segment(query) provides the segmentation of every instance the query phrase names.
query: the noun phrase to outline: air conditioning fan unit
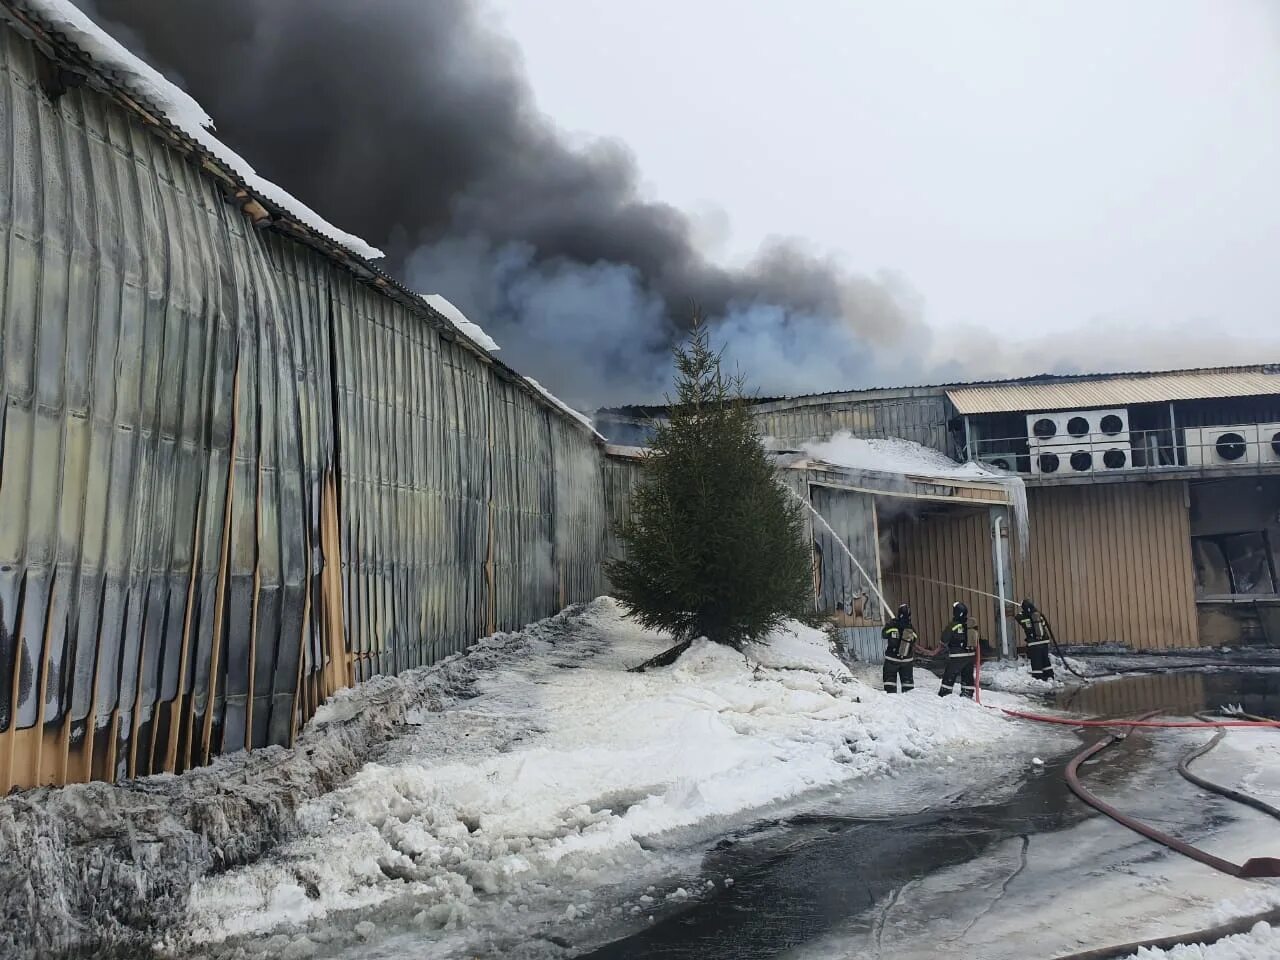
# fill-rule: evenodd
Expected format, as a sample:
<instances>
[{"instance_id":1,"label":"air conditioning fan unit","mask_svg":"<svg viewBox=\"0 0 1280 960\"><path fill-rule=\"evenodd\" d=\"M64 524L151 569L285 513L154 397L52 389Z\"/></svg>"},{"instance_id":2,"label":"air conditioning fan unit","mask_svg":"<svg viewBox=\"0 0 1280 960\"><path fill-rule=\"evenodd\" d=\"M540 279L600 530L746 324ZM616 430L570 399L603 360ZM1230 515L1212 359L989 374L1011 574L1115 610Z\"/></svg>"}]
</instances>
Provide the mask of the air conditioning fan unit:
<instances>
[{"instance_id":1,"label":"air conditioning fan unit","mask_svg":"<svg viewBox=\"0 0 1280 960\"><path fill-rule=\"evenodd\" d=\"M1048 476L1059 476L1092 473L1102 469L1102 453L1095 450L1092 445L1077 445L1072 447L1064 446L1034 449L1031 454L1032 474Z\"/></svg>"},{"instance_id":2,"label":"air conditioning fan unit","mask_svg":"<svg viewBox=\"0 0 1280 960\"><path fill-rule=\"evenodd\" d=\"M1018 472L1018 455L1014 452L994 452L979 455L977 459L980 464L1008 472L1014 473Z\"/></svg>"},{"instance_id":3,"label":"air conditioning fan unit","mask_svg":"<svg viewBox=\"0 0 1280 960\"><path fill-rule=\"evenodd\" d=\"M1257 464L1259 460L1259 426L1255 424L1244 425L1185 428L1184 435L1187 464L1191 466L1244 466Z\"/></svg>"},{"instance_id":4,"label":"air conditioning fan unit","mask_svg":"<svg viewBox=\"0 0 1280 960\"><path fill-rule=\"evenodd\" d=\"M1261 463L1271 464L1280 463L1280 423L1266 423L1258 425L1259 437L1259 459Z\"/></svg>"},{"instance_id":5,"label":"air conditioning fan unit","mask_svg":"<svg viewBox=\"0 0 1280 960\"><path fill-rule=\"evenodd\" d=\"M1096 468L1102 472L1127 469L1133 466L1132 457L1132 450L1127 442L1122 444L1118 443L1110 444L1102 443L1094 444L1092 450Z\"/></svg>"},{"instance_id":6,"label":"air conditioning fan unit","mask_svg":"<svg viewBox=\"0 0 1280 960\"><path fill-rule=\"evenodd\" d=\"M1033 449L1048 447L1104 446L1108 448L1117 447L1127 450L1129 443L1129 431L1128 412L1126 408L1027 414L1027 433L1029 446Z\"/></svg>"}]
</instances>

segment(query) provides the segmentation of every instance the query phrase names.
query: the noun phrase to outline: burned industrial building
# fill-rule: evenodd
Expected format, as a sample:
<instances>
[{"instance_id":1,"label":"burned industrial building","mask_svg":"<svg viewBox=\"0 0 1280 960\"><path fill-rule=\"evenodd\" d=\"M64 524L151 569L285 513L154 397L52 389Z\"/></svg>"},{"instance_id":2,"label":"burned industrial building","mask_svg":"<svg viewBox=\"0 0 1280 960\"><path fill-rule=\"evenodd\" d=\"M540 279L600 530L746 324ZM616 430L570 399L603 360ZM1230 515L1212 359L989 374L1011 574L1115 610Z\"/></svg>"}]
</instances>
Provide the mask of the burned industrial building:
<instances>
[{"instance_id":1,"label":"burned industrial building","mask_svg":"<svg viewBox=\"0 0 1280 960\"><path fill-rule=\"evenodd\" d=\"M1026 485L1028 541L1007 553L1011 565L1003 584L992 547L998 533L989 516L938 507L893 510L878 498L880 550L866 549L868 568L881 568L885 593L941 617L955 593L988 606L990 593L1010 599L1033 595L1052 614L1059 638L1073 644L1120 644L1135 651L1280 642L1280 366L1261 365L1159 372L1035 377L1020 380L867 390L759 400L754 407L760 433L780 447L801 447L845 433L864 438L904 438L956 461L983 464ZM660 407L597 410L595 423L604 434L641 444ZM960 502L954 491L946 491L946 502ZM1000 627L987 617L993 636Z\"/></svg>"},{"instance_id":2,"label":"burned industrial building","mask_svg":"<svg viewBox=\"0 0 1280 960\"><path fill-rule=\"evenodd\" d=\"M497 358L483 334L439 299L420 296L374 265L377 250L332 226L254 171L206 130L199 107L64 4L0 0L0 374L0 789L186 770L223 753L287 743L335 689L440 661L493 631L510 630L607 591L603 564L621 550L615 524L625 516L654 407L600 410L593 425ZM836 623L851 656L875 661L887 606L909 598L923 633L937 633L952 599L966 598L998 651L1013 652L1007 601L1030 594L1050 612L1062 641L1143 650L1277 641L1280 636L1280 373L1263 366L853 391L755 402L756 422L777 454L780 477L812 508L815 602ZM909 444L853 463L809 449L844 435Z\"/></svg>"}]
</instances>

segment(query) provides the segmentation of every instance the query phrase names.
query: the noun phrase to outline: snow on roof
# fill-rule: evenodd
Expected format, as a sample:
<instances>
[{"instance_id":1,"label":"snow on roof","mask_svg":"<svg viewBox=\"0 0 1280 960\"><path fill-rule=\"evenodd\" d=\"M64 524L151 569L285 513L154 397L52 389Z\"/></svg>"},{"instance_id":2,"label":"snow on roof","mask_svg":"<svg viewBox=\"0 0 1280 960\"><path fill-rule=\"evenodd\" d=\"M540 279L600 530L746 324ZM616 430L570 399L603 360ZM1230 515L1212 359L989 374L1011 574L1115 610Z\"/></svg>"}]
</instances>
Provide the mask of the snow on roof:
<instances>
[{"instance_id":1,"label":"snow on roof","mask_svg":"<svg viewBox=\"0 0 1280 960\"><path fill-rule=\"evenodd\" d=\"M214 136L212 119L197 101L127 49L98 26L68 0L24 0L26 6L48 26L89 56L99 67L112 72L129 91L161 113L176 128L200 145L243 179L248 188L278 206L301 223L357 256L369 260L382 258L383 253L360 238L338 229L279 186L257 174L250 164Z\"/></svg>"},{"instance_id":2,"label":"snow on roof","mask_svg":"<svg viewBox=\"0 0 1280 960\"><path fill-rule=\"evenodd\" d=\"M545 388L537 381L528 377L523 377L525 381L554 406L577 421L588 429L603 442L607 442L605 438L595 430L593 423L587 416L569 406Z\"/></svg>"},{"instance_id":3,"label":"snow on roof","mask_svg":"<svg viewBox=\"0 0 1280 960\"><path fill-rule=\"evenodd\" d=\"M834 465L879 472L932 477L941 479L991 481L1001 479L1003 475L976 463L958 464L938 450L901 438L874 439L856 437L847 432L839 432L827 441L805 443L802 448L808 456Z\"/></svg>"},{"instance_id":4,"label":"snow on roof","mask_svg":"<svg viewBox=\"0 0 1280 960\"><path fill-rule=\"evenodd\" d=\"M423 300L455 326L476 345L489 352L501 350L499 346L479 325L468 319L462 311L440 294L420 294Z\"/></svg>"},{"instance_id":5,"label":"snow on roof","mask_svg":"<svg viewBox=\"0 0 1280 960\"><path fill-rule=\"evenodd\" d=\"M1029 543L1029 513L1024 480L1016 474L998 470L973 462L958 464L938 450L901 438L876 439L855 437L845 430L825 441L803 444L804 453L813 459L837 466L919 478L987 483L1003 488L1006 494L1019 552L1025 558Z\"/></svg>"}]
</instances>

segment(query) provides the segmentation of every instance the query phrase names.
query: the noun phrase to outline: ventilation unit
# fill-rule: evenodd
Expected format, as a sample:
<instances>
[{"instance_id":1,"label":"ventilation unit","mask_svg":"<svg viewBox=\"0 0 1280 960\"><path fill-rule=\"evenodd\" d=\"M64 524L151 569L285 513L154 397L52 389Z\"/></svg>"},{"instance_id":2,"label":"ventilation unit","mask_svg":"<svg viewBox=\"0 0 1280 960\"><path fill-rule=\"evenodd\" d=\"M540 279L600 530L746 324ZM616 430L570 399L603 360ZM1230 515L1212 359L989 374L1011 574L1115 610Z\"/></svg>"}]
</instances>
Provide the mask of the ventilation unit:
<instances>
[{"instance_id":1,"label":"ventilation unit","mask_svg":"<svg viewBox=\"0 0 1280 960\"><path fill-rule=\"evenodd\" d=\"M1095 444L1093 450L1097 467L1103 471L1122 470L1132 466L1132 451L1128 445L1121 446L1117 445Z\"/></svg>"},{"instance_id":2,"label":"ventilation unit","mask_svg":"<svg viewBox=\"0 0 1280 960\"><path fill-rule=\"evenodd\" d=\"M1259 460L1259 426L1254 424L1243 425L1188 428L1184 431L1187 465L1192 466L1244 466L1257 464Z\"/></svg>"},{"instance_id":3,"label":"ventilation unit","mask_svg":"<svg viewBox=\"0 0 1280 960\"><path fill-rule=\"evenodd\" d=\"M1280 463L1280 423L1267 423L1258 425L1259 437L1259 458L1261 463Z\"/></svg>"},{"instance_id":4,"label":"ventilation unit","mask_svg":"<svg viewBox=\"0 0 1280 960\"><path fill-rule=\"evenodd\" d=\"M1008 472L1018 472L1018 455L1014 452L985 453L978 457L978 463L1000 470Z\"/></svg>"},{"instance_id":5,"label":"ventilation unit","mask_svg":"<svg viewBox=\"0 0 1280 960\"><path fill-rule=\"evenodd\" d=\"M1071 475L1101 471L1104 454L1101 449L1088 445L1078 445L1074 447L1063 446L1033 450L1031 456L1032 473L1039 475Z\"/></svg>"},{"instance_id":6,"label":"ventilation unit","mask_svg":"<svg viewBox=\"0 0 1280 960\"><path fill-rule=\"evenodd\" d=\"M1027 430L1028 442L1031 448L1073 446L1085 444L1127 448L1129 441L1128 411L1124 408L1031 414L1027 415Z\"/></svg>"}]
</instances>

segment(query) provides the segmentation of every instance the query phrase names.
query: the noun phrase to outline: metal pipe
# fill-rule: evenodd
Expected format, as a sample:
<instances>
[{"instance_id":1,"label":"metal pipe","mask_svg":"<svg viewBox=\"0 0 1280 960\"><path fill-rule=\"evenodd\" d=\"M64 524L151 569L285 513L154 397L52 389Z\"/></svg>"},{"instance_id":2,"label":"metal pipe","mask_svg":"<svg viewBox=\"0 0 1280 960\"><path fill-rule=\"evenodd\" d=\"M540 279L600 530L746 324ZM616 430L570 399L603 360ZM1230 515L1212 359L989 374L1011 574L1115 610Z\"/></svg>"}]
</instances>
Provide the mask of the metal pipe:
<instances>
[{"instance_id":1,"label":"metal pipe","mask_svg":"<svg viewBox=\"0 0 1280 960\"><path fill-rule=\"evenodd\" d=\"M1007 625L1007 617L1002 605L1011 601L1005 599L1005 588L1003 556L1002 522L1003 518L997 511L994 516L993 523L995 560L996 564L996 588L999 594L997 599L1002 603L998 610L998 616L1002 656L1011 657L1013 652L1010 647Z\"/></svg>"}]
</instances>

